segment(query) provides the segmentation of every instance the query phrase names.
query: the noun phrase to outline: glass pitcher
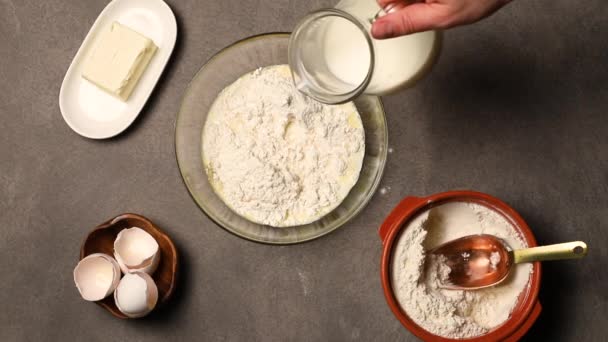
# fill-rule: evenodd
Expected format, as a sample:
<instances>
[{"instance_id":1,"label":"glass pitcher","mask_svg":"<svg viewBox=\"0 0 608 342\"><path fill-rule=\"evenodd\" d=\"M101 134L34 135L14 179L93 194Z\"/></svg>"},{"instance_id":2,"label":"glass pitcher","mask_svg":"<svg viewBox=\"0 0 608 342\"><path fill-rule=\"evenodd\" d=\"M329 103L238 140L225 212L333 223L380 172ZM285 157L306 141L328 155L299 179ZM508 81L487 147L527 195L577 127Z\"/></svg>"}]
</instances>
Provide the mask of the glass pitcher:
<instances>
[{"instance_id":1,"label":"glass pitcher","mask_svg":"<svg viewBox=\"0 0 608 342\"><path fill-rule=\"evenodd\" d=\"M441 42L441 33L437 31L428 31L385 40L376 40L371 35L371 27L375 18L398 9L404 5L397 3L391 4L382 10L374 0L342 0L333 8L317 10L308 14L296 25L289 42L289 62L296 87L302 92L323 103L336 104L347 102L362 94L384 95L412 85L429 71L439 53Z\"/></svg>"}]
</instances>

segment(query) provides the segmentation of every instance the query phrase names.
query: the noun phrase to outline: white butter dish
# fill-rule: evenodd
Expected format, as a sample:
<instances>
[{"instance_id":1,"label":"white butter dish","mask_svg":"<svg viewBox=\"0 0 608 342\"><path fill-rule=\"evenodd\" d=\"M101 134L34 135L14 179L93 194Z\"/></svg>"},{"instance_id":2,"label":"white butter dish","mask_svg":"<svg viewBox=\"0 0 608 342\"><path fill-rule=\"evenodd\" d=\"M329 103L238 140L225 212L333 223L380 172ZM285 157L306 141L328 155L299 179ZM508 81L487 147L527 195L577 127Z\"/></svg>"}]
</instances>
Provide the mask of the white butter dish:
<instances>
[{"instance_id":1,"label":"white butter dish","mask_svg":"<svg viewBox=\"0 0 608 342\"><path fill-rule=\"evenodd\" d=\"M177 25L175 17L168 5L163 0L113 0L105 8L96 20L83 42L66 73L60 90L59 101L61 111L64 119L70 128L82 136L94 139L101 139L113 137L122 132L131 125L142 109L153 90L165 67L173 51L177 37ZM146 68L128 100L124 101L104 91L82 77L83 67L89 54L101 32L111 26L115 21L138 32L152 40L158 49Z\"/></svg>"}]
</instances>

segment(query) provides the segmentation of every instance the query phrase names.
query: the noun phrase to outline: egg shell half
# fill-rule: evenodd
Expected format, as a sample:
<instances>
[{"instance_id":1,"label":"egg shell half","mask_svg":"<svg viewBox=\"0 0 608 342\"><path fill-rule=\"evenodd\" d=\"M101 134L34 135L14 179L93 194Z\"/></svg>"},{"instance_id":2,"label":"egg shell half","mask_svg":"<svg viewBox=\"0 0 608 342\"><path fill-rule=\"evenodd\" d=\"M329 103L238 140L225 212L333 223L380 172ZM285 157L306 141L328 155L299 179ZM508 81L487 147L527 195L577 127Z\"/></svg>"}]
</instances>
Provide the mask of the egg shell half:
<instances>
[{"instance_id":1,"label":"egg shell half","mask_svg":"<svg viewBox=\"0 0 608 342\"><path fill-rule=\"evenodd\" d=\"M121 280L114 294L115 303L119 310L127 316L131 318L137 318L145 316L153 310L157 303L158 299L158 290L152 278L147 273L141 272L132 272L125 275Z\"/></svg>"},{"instance_id":2,"label":"egg shell half","mask_svg":"<svg viewBox=\"0 0 608 342\"><path fill-rule=\"evenodd\" d=\"M152 275L159 265L160 257L160 250L157 241L148 233L142 229L137 227L124 229L118 233L117 237L114 242L114 256L124 274L135 272L144 272Z\"/></svg>"},{"instance_id":3,"label":"egg shell half","mask_svg":"<svg viewBox=\"0 0 608 342\"><path fill-rule=\"evenodd\" d=\"M101 300L113 293L119 283L121 272L118 263L109 255L102 253L94 253L80 260L74 270L73 275L75 284L83 299L90 301L96 301Z\"/></svg>"}]
</instances>

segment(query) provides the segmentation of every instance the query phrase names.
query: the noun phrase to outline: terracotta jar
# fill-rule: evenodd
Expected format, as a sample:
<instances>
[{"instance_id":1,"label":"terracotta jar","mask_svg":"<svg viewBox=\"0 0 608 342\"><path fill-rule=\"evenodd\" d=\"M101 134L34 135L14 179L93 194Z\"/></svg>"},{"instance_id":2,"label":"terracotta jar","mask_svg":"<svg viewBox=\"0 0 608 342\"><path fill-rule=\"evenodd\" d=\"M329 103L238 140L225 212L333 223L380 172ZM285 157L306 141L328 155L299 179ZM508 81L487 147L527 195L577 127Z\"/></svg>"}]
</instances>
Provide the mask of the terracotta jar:
<instances>
[{"instance_id":1,"label":"terracotta jar","mask_svg":"<svg viewBox=\"0 0 608 342\"><path fill-rule=\"evenodd\" d=\"M425 341L463 341L472 342L517 341L527 332L540 314L541 306L538 300L538 295L541 278L541 265L538 261L533 264L533 271L530 277L529 285L520 295L518 301L509 318L506 322L485 334L474 338L466 339L453 339L437 336L427 331L415 323L402 309L395 296L391 282L391 259L393 255L393 249L402 231L407 225L411 219L435 206L449 202L471 202L479 204L494 210L512 224L516 230L531 248L538 245L529 227L517 212L500 200L489 195L471 191L450 191L421 198L417 197L406 197L393 209L380 228L379 233L383 246L381 269L381 275L384 294L389 306L394 314L405 327L415 335Z\"/></svg>"}]
</instances>

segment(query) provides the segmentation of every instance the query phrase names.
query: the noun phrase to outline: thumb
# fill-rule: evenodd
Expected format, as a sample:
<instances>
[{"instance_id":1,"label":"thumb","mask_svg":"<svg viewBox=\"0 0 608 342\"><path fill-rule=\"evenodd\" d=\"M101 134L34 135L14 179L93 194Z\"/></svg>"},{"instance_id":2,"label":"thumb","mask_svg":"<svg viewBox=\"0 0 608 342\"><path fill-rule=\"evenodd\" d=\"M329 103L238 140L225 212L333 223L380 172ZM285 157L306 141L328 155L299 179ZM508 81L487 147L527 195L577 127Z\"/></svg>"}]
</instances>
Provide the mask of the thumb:
<instances>
[{"instance_id":1,"label":"thumb","mask_svg":"<svg viewBox=\"0 0 608 342\"><path fill-rule=\"evenodd\" d=\"M439 24L439 16L436 10L431 4L421 3L417 3L405 7L397 12L390 13L381 17L373 23L372 30L372 36L377 39L382 39L391 38L438 28Z\"/></svg>"}]
</instances>

